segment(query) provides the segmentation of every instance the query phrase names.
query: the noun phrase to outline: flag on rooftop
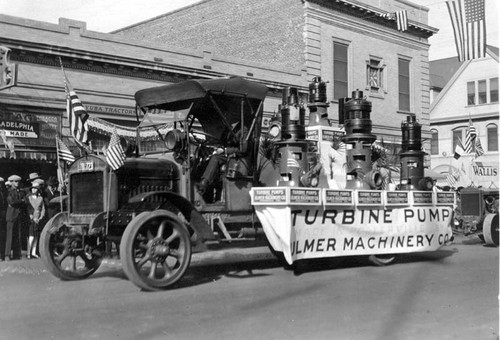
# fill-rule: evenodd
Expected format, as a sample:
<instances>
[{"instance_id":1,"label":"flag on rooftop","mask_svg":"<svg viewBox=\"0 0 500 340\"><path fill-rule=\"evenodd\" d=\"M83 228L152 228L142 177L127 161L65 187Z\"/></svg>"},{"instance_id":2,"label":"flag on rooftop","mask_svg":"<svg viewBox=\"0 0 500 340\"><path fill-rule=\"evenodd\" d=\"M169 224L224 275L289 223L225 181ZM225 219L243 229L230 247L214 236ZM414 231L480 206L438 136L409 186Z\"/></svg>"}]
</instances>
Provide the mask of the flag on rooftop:
<instances>
[{"instance_id":1,"label":"flag on rooftop","mask_svg":"<svg viewBox=\"0 0 500 340\"><path fill-rule=\"evenodd\" d=\"M408 24L407 11L405 10L401 10L403 11L397 11L395 12L397 25L397 29L400 31L406 31L408 28Z\"/></svg>"},{"instance_id":2,"label":"flag on rooftop","mask_svg":"<svg viewBox=\"0 0 500 340\"><path fill-rule=\"evenodd\" d=\"M120 140L118 136L116 128L115 128L111 137L105 157L107 162L112 169L116 170L123 166L125 161L126 156L120 143Z\"/></svg>"},{"instance_id":3,"label":"flag on rooftop","mask_svg":"<svg viewBox=\"0 0 500 340\"><path fill-rule=\"evenodd\" d=\"M67 146L63 143L64 142L58 138L60 137L56 137L58 155L59 159L71 163L75 161L75 157L74 156Z\"/></svg>"},{"instance_id":4,"label":"flag on rooftop","mask_svg":"<svg viewBox=\"0 0 500 340\"><path fill-rule=\"evenodd\" d=\"M486 33L485 10L485 0L450 0L446 2L448 9L455 38L455 43L459 61L462 61L486 57Z\"/></svg>"}]
</instances>

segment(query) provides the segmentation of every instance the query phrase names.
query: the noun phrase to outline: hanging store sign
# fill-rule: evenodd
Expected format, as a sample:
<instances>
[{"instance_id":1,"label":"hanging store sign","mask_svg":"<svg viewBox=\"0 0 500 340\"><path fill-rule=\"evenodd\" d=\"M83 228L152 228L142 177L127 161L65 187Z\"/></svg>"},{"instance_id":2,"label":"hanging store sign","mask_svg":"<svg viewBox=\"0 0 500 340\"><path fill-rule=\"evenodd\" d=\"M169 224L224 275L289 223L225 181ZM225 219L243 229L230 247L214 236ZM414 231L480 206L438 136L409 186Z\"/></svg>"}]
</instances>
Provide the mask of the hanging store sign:
<instances>
[{"instance_id":1,"label":"hanging store sign","mask_svg":"<svg viewBox=\"0 0 500 340\"><path fill-rule=\"evenodd\" d=\"M4 130L6 133L6 137L23 138L39 138L39 123L28 122L10 121L4 120L0 122L0 130Z\"/></svg>"}]
</instances>

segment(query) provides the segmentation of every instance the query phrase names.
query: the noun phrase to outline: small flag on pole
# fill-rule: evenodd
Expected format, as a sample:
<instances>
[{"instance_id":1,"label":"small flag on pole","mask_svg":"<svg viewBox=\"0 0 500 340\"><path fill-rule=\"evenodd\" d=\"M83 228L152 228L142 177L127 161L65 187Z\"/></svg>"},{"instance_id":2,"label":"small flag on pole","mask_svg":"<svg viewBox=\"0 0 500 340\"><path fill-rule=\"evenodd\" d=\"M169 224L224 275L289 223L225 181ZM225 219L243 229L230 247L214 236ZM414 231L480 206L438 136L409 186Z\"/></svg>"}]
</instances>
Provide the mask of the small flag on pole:
<instances>
[{"instance_id":1,"label":"small flag on pole","mask_svg":"<svg viewBox=\"0 0 500 340\"><path fill-rule=\"evenodd\" d=\"M408 24L407 11L405 10L401 10L403 11L397 11L395 12L396 16L397 28L399 31L406 31L408 28Z\"/></svg>"},{"instance_id":2,"label":"small flag on pole","mask_svg":"<svg viewBox=\"0 0 500 340\"><path fill-rule=\"evenodd\" d=\"M484 153L484 149L482 147L479 137L476 137L475 140L475 158L482 156Z\"/></svg>"},{"instance_id":3,"label":"small flag on pole","mask_svg":"<svg viewBox=\"0 0 500 340\"><path fill-rule=\"evenodd\" d=\"M458 169L454 170L452 174L451 169L450 167L450 170L447 176L447 182L450 187L455 187L460 176Z\"/></svg>"},{"instance_id":4,"label":"small flag on pole","mask_svg":"<svg viewBox=\"0 0 500 340\"><path fill-rule=\"evenodd\" d=\"M67 105L68 115L70 123L70 127L72 136L79 142L85 145L88 141L88 129L87 120L89 116L83 105L76 93L71 87L68 80L66 85L67 97Z\"/></svg>"},{"instance_id":5,"label":"small flag on pole","mask_svg":"<svg viewBox=\"0 0 500 340\"><path fill-rule=\"evenodd\" d=\"M459 61L462 61L486 57L486 33L485 10L485 0L450 0L446 2L448 9L455 38L455 43Z\"/></svg>"},{"instance_id":6,"label":"small flag on pole","mask_svg":"<svg viewBox=\"0 0 500 340\"><path fill-rule=\"evenodd\" d=\"M60 159L65 161L69 163L71 163L75 161L75 157L74 156L67 146L57 137L56 136L56 141L58 144L58 155Z\"/></svg>"},{"instance_id":7,"label":"small flag on pole","mask_svg":"<svg viewBox=\"0 0 500 340\"><path fill-rule=\"evenodd\" d=\"M118 169L124 165L125 159L126 157L120 142L117 132L115 128L111 137L106 154L106 160L110 167L114 170Z\"/></svg>"},{"instance_id":8,"label":"small flag on pole","mask_svg":"<svg viewBox=\"0 0 500 340\"><path fill-rule=\"evenodd\" d=\"M454 158L458 160L465 152L463 147L461 141L458 142L456 146L454 152Z\"/></svg>"},{"instance_id":9,"label":"small flag on pole","mask_svg":"<svg viewBox=\"0 0 500 340\"><path fill-rule=\"evenodd\" d=\"M473 152L473 148L475 139L477 134L475 127L472 125L472 121L470 117L469 119L469 126L467 130L466 131L465 144L464 148L465 152L469 154Z\"/></svg>"}]
</instances>

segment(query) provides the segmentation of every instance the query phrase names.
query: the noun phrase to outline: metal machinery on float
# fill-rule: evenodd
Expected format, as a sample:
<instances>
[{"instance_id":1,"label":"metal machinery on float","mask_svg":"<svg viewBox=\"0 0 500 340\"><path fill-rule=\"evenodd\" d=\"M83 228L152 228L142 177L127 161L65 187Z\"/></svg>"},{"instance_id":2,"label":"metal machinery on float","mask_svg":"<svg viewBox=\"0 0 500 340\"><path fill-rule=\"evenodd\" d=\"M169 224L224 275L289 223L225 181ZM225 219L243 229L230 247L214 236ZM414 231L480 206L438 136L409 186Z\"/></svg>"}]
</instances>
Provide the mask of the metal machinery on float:
<instances>
[{"instance_id":1,"label":"metal machinery on float","mask_svg":"<svg viewBox=\"0 0 500 340\"><path fill-rule=\"evenodd\" d=\"M455 203L455 192L434 193L431 189L432 180L424 177L423 159L425 154L422 150L421 127L412 115L402 125L402 142L400 183L394 191L382 190L383 177L372 161L372 146L377 138L372 132L371 103L364 98L362 91L353 91L351 97L339 100L339 122L345 127L345 132L331 127L327 119L326 85L319 78L315 78L309 88L309 124L306 128L299 125L305 124L303 107L297 103L296 95L284 98L280 110L282 118L282 135L279 147L281 179L272 187L255 187L251 189L252 202L271 246L277 252L282 252L289 265L300 259L356 255L368 255L374 264L383 265L394 261L398 253L438 250L452 238L451 228ZM328 181L304 180L330 172ZM318 162L304 161L305 157L311 158L316 151ZM332 138L340 136L343 148ZM334 163L339 163L344 166L333 171ZM296 93L295 89L286 89L285 94ZM344 178L339 180L338 174L342 167ZM303 129L307 132L303 139ZM291 111L296 113L293 119Z\"/></svg>"}]
</instances>

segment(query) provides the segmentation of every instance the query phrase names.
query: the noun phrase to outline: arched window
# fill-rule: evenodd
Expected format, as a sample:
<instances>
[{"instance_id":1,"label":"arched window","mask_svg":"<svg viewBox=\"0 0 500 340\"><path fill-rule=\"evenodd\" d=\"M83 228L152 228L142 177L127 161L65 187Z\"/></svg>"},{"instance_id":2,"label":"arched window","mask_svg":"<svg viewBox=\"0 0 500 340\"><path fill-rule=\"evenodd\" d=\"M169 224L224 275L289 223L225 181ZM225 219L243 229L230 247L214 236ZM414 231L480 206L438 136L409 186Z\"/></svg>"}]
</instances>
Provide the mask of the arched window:
<instances>
[{"instance_id":1,"label":"arched window","mask_svg":"<svg viewBox=\"0 0 500 340\"><path fill-rule=\"evenodd\" d=\"M487 137L488 151L498 151L498 128L496 124L490 124L488 125L487 126Z\"/></svg>"},{"instance_id":2,"label":"arched window","mask_svg":"<svg viewBox=\"0 0 500 340\"><path fill-rule=\"evenodd\" d=\"M439 138L438 131L433 129L431 131L432 135L431 144L431 155L438 155L439 153Z\"/></svg>"}]
</instances>

